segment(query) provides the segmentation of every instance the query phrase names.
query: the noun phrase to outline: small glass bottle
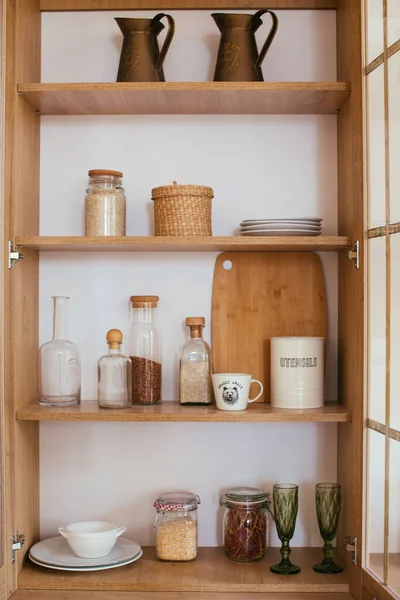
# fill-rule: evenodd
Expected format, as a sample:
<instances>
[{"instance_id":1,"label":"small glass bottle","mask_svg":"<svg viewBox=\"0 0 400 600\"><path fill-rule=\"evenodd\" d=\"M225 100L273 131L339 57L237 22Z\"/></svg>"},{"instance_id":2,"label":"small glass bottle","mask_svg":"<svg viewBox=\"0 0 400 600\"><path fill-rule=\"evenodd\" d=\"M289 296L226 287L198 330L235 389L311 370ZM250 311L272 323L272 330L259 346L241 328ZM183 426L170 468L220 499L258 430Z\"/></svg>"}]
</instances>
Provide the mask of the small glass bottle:
<instances>
[{"instance_id":1,"label":"small glass bottle","mask_svg":"<svg viewBox=\"0 0 400 600\"><path fill-rule=\"evenodd\" d=\"M157 308L159 300L159 296L132 296L130 299L132 307L131 315L132 319L129 340L129 353L132 363L132 403L145 405L161 403L161 378L162 374L161 357L161 336L157 321Z\"/></svg>"},{"instance_id":2,"label":"small glass bottle","mask_svg":"<svg viewBox=\"0 0 400 600\"><path fill-rule=\"evenodd\" d=\"M248 562L263 559L267 545L268 533L268 517L267 513L270 509L270 494L259 489L243 487L229 489L220 499L220 505L226 507L224 516L223 527L224 548L226 554L230 559L241 562Z\"/></svg>"},{"instance_id":3,"label":"small glass bottle","mask_svg":"<svg viewBox=\"0 0 400 600\"><path fill-rule=\"evenodd\" d=\"M122 173L117 171L101 170L91 170L89 173L89 187L85 199L85 236L126 236L126 200L124 190L122 186Z\"/></svg>"},{"instance_id":4,"label":"small glass bottle","mask_svg":"<svg viewBox=\"0 0 400 600\"><path fill-rule=\"evenodd\" d=\"M53 339L40 347L40 397L39 404L55 406L65 406L76 405L80 403L81 383L81 366L80 351L77 345L66 339L67 319L67 309L68 297L53 297L54 303L53 330Z\"/></svg>"},{"instance_id":5,"label":"small glass bottle","mask_svg":"<svg viewBox=\"0 0 400 600\"><path fill-rule=\"evenodd\" d=\"M121 349L123 335L121 331L117 329L113 329L108 331L106 338L109 346L109 353L100 358L98 362L98 403L100 408L126 408L132 405L132 394L131 390L132 380L132 373L131 360L122 354Z\"/></svg>"},{"instance_id":6,"label":"small glass bottle","mask_svg":"<svg viewBox=\"0 0 400 600\"><path fill-rule=\"evenodd\" d=\"M194 560L197 554L198 520L197 509L200 502L199 496L191 493L181 492L162 494L153 504L157 511L154 526L157 530L156 541L156 547L157 559L165 561L174 561L181 562Z\"/></svg>"},{"instance_id":7,"label":"small glass bottle","mask_svg":"<svg viewBox=\"0 0 400 600\"><path fill-rule=\"evenodd\" d=\"M190 329L190 338L183 346L181 354L180 367L180 377L179 398L180 404L208 405L212 403L212 383L211 378L212 370L211 351L209 346L203 339L202 334L205 323L204 317L191 317L186 319L186 324Z\"/></svg>"}]
</instances>

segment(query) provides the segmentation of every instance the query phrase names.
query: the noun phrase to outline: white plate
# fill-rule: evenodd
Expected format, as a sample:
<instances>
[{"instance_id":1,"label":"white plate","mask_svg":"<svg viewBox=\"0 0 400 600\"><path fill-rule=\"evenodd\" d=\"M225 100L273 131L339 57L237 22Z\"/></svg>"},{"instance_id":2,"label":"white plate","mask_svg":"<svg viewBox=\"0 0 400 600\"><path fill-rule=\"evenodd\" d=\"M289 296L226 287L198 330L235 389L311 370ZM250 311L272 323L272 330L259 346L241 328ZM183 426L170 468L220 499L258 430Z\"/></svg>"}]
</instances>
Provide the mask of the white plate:
<instances>
[{"instance_id":1,"label":"white plate","mask_svg":"<svg viewBox=\"0 0 400 600\"><path fill-rule=\"evenodd\" d=\"M110 565L106 565L94 567L80 567L82 568L74 567L69 568L67 567L63 567L55 566L40 562L35 560L29 555L30 560L34 563L41 567L59 571L80 572L88 572L106 570L112 569L128 565L138 560L142 556L143 552L141 550L138 555L129 560L114 564Z\"/></svg>"},{"instance_id":2,"label":"white plate","mask_svg":"<svg viewBox=\"0 0 400 600\"><path fill-rule=\"evenodd\" d=\"M240 236L266 236L264 237L271 236L316 236L320 235L320 232L305 230L281 229L283 230L264 231L266 230L255 231L241 232Z\"/></svg>"},{"instance_id":3,"label":"white plate","mask_svg":"<svg viewBox=\"0 0 400 600\"><path fill-rule=\"evenodd\" d=\"M94 559L84 559L77 556L73 553L65 539L60 536L47 539L37 543L30 550L29 556L32 561L51 568L60 568L66 570L86 570L110 568L131 562L141 557L141 547L135 542L123 537L119 538L115 546L106 557Z\"/></svg>"},{"instance_id":4,"label":"white plate","mask_svg":"<svg viewBox=\"0 0 400 600\"><path fill-rule=\"evenodd\" d=\"M270 224L260 224L248 226L242 226L239 228L243 231L260 230L270 230L286 228L294 229L311 230L315 230L319 231L322 229L321 225L308 224L286 223L272 223Z\"/></svg>"},{"instance_id":5,"label":"white plate","mask_svg":"<svg viewBox=\"0 0 400 600\"><path fill-rule=\"evenodd\" d=\"M286 223L290 222L301 223L310 223L317 224L322 222L323 218L309 218L303 217L305 218L288 218L268 219L246 220L243 221L239 224L244 226L253 224L268 223L280 223L278 222Z\"/></svg>"}]
</instances>

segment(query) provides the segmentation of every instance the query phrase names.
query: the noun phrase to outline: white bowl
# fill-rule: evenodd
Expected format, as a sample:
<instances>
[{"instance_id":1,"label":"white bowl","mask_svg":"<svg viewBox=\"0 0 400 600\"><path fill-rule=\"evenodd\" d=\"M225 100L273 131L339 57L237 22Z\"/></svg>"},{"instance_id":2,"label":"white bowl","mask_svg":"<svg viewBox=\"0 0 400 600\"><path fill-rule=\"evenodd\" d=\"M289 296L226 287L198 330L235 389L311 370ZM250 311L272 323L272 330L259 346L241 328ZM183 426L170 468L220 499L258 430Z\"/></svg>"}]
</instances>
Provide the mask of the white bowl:
<instances>
[{"instance_id":1,"label":"white bowl","mask_svg":"<svg viewBox=\"0 0 400 600\"><path fill-rule=\"evenodd\" d=\"M127 529L124 527L118 527L112 523L99 521L90 521L86 522L75 523L63 528L59 528L59 532L67 541L73 552L80 558L102 558L109 554L116 543L117 539Z\"/></svg>"}]
</instances>

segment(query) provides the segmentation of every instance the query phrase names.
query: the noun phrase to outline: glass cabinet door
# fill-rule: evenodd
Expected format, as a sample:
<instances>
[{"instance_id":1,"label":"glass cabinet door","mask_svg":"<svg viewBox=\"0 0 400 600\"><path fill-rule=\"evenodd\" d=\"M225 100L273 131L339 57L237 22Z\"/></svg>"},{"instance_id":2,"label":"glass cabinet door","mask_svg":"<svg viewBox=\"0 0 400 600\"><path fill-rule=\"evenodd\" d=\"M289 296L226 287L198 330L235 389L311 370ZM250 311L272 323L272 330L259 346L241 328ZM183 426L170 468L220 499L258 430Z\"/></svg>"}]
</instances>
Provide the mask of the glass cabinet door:
<instances>
[{"instance_id":1,"label":"glass cabinet door","mask_svg":"<svg viewBox=\"0 0 400 600\"><path fill-rule=\"evenodd\" d=\"M365 444L365 508L363 562L363 598L400 598L400 324L400 2L396 0L365 0L365 57L366 141L368 205L367 315L368 323L368 396Z\"/></svg>"}]
</instances>

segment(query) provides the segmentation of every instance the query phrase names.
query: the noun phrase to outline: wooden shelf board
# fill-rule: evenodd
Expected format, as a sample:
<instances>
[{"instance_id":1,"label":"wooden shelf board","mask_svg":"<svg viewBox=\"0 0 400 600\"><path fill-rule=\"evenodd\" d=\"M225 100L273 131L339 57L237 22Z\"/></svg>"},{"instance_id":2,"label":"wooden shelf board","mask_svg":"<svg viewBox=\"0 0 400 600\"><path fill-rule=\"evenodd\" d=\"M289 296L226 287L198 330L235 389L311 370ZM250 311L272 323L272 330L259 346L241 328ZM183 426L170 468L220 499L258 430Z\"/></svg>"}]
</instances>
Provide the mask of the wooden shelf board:
<instances>
[{"instance_id":1,"label":"wooden shelf board","mask_svg":"<svg viewBox=\"0 0 400 600\"><path fill-rule=\"evenodd\" d=\"M349 244L349 238L344 236L286 237L220 237L195 236L181 237L142 236L132 237L89 237L77 236L73 237L37 236L35 237L17 237L15 241L17 245L30 249L41 251L130 251L146 252L151 251L158 252L166 251L179 252L238 251L336 251L346 248Z\"/></svg>"},{"instance_id":2,"label":"wooden shelf board","mask_svg":"<svg viewBox=\"0 0 400 600\"><path fill-rule=\"evenodd\" d=\"M131 114L336 114L342 107L350 95L350 84L341 82L197 82L125 83L22 83L18 85L18 92L32 107L43 115L98 115Z\"/></svg>"},{"instance_id":3,"label":"wooden shelf board","mask_svg":"<svg viewBox=\"0 0 400 600\"><path fill-rule=\"evenodd\" d=\"M303 9L337 9L337 0L265 0L261 2L258 0L247 0L244 2L241 0L40 0L40 11L47 11L114 10L144 10L205 9L209 10L226 9L248 9L265 8L281 10L286 9L300 10Z\"/></svg>"},{"instance_id":4,"label":"wooden shelf board","mask_svg":"<svg viewBox=\"0 0 400 600\"><path fill-rule=\"evenodd\" d=\"M217 592L146 592L145 596L140 592L100 592L91 592L90 600L249 600L250 597L248 593L229 593L225 594ZM12 595L12 600L89 600L86 591L69 591L63 590L61 599L59 590L54 591L48 590L19 590ZM329 597L324 593L317 593L313 592L311 598L309 593L296 592L292 593L271 592L273 593L257 593L253 600L354 600L354 596L348 593L329 593Z\"/></svg>"},{"instance_id":5,"label":"wooden shelf board","mask_svg":"<svg viewBox=\"0 0 400 600\"><path fill-rule=\"evenodd\" d=\"M321 560L322 552L321 548L293 548L291 559L303 569L298 575L291 577L284 577L271 573L270 566L280 560L278 548L269 549L261 562L243 564L232 561L226 557L222 548L200 548L197 559L188 563L167 563L156 560L155 548L145 548L143 557L133 564L116 569L81 574L59 572L39 567L28 562L21 572L18 579L18 589L41 590L74 590L176 592L294 592L349 593L348 575L346 571L335 576L318 574L313 571L312 566Z\"/></svg>"},{"instance_id":6,"label":"wooden shelf board","mask_svg":"<svg viewBox=\"0 0 400 600\"><path fill-rule=\"evenodd\" d=\"M214 405L209 407L193 406L182 406L177 402L166 401L159 405L149 406L135 406L128 409L99 409L97 401L89 400L82 402L80 406L64 407L50 407L33 404L20 409L16 413L16 420L21 421L106 421L129 422L232 422L240 423L249 422L351 422L351 413L347 408L338 403L326 404L323 408L302 410L298 409L285 410L271 407L270 404L256 403L244 411L231 412L218 410Z\"/></svg>"}]
</instances>

